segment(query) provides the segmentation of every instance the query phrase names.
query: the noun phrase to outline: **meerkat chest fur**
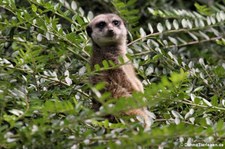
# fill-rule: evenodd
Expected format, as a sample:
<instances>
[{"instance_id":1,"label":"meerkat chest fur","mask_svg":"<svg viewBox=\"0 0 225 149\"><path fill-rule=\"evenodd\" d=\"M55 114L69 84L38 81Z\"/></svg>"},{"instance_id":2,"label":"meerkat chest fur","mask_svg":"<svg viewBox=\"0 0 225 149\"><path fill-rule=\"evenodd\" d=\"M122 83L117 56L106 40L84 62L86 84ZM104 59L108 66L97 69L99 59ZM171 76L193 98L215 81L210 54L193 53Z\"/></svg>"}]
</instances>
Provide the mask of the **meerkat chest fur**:
<instances>
[{"instance_id":1,"label":"meerkat chest fur","mask_svg":"<svg viewBox=\"0 0 225 149\"><path fill-rule=\"evenodd\" d=\"M113 63L118 64L119 64L119 57L123 59L125 63L119 67L104 71L100 72L102 73L93 77L92 78L92 82L95 84L102 81L106 82L112 85L113 84L114 84L113 87L115 89L123 87L124 88L130 93L132 93L134 91L139 91L143 92L143 88L140 82L137 78L132 64L129 61L125 54L124 54L120 52L125 50L119 48L125 48L126 50L126 47L106 47L106 50L105 48L99 49L94 48L93 50L93 54L91 60L91 64L93 68L95 66L93 65L100 64L98 65L102 66L102 61L105 60L111 60Z\"/></svg>"}]
</instances>

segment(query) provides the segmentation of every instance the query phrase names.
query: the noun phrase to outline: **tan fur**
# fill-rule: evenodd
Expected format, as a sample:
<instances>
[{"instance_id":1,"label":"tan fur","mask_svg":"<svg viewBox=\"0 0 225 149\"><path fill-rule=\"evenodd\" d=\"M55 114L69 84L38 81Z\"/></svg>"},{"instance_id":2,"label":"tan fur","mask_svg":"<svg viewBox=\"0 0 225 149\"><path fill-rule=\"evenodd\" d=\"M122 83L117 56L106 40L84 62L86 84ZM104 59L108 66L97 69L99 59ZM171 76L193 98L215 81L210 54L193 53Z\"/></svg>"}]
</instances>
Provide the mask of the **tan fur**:
<instances>
[{"instance_id":1,"label":"tan fur","mask_svg":"<svg viewBox=\"0 0 225 149\"><path fill-rule=\"evenodd\" d=\"M96 84L100 82L106 82L106 91L110 92L113 98L126 97L130 97L134 91L140 92L144 92L143 85L136 76L134 69L132 64L128 62L128 58L126 56L126 52L127 46L126 44L127 30L121 18L114 14L102 14L95 17L90 23L87 28L87 31L92 40L93 46L93 53L91 59L91 64L92 68L97 64L102 65L102 60L112 60L115 64L119 63L118 57L122 57L127 64L123 65L118 68L113 69L101 72L100 74L96 75L91 78L91 83ZM141 109L133 109L125 112L125 114L130 115L135 115L140 116L144 119L145 123L145 127L149 127L149 118L147 114L145 108ZM103 27L99 26L99 22L103 22ZM115 21L119 21L119 26Z\"/></svg>"}]
</instances>

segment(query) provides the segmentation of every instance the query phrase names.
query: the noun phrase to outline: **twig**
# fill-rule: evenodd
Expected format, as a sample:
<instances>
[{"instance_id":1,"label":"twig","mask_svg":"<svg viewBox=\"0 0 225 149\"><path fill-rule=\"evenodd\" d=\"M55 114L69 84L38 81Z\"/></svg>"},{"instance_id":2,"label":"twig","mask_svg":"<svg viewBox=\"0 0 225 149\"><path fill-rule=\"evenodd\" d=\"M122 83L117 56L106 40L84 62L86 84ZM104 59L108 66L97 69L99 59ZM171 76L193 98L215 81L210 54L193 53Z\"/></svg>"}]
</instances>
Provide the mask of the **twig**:
<instances>
[{"instance_id":1,"label":"twig","mask_svg":"<svg viewBox=\"0 0 225 149\"><path fill-rule=\"evenodd\" d=\"M184 44L176 45L172 45L163 47L161 48L169 49L167 48L178 47L182 47L192 45L206 42L218 40L224 38L221 36L217 37L213 37L207 40L206 39L204 40L192 41ZM148 51L146 51L134 54L134 56L139 56L147 54L151 52L150 50Z\"/></svg>"},{"instance_id":2,"label":"twig","mask_svg":"<svg viewBox=\"0 0 225 149\"><path fill-rule=\"evenodd\" d=\"M209 108L219 110L225 111L225 108L213 106L207 106L198 104L190 103L192 102L180 101L176 101L178 102L186 104L193 106L204 108L208 108L209 110Z\"/></svg>"},{"instance_id":3,"label":"twig","mask_svg":"<svg viewBox=\"0 0 225 149\"><path fill-rule=\"evenodd\" d=\"M158 36L162 34L176 33L183 32L187 32L197 30L211 27L220 25L220 23L217 23L215 24L203 27L199 27L190 29L185 28L174 30L170 30L162 32L158 32L146 35L146 36L138 38L137 39L132 41L133 42L128 43L128 47L129 46L137 42L138 41L148 38Z\"/></svg>"}]
</instances>

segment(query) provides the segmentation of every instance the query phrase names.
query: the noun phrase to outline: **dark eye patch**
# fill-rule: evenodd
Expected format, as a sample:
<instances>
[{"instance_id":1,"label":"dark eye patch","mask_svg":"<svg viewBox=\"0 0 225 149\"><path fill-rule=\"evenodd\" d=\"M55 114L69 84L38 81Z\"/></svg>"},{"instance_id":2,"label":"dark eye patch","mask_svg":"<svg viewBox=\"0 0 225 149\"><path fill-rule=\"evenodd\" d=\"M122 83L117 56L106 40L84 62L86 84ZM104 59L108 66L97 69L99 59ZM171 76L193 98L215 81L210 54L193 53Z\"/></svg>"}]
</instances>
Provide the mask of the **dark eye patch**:
<instances>
[{"instance_id":1,"label":"dark eye patch","mask_svg":"<svg viewBox=\"0 0 225 149\"><path fill-rule=\"evenodd\" d=\"M102 29L106 26L106 22L102 21L98 23L97 22L96 27L97 27L101 29Z\"/></svg>"},{"instance_id":2,"label":"dark eye patch","mask_svg":"<svg viewBox=\"0 0 225 149\"><path fill-rule=\"evenodd\" d=\"M118 20L113 20L112 22L115 26L119 26L121 22Z\"/></svg>"}]
</instances>

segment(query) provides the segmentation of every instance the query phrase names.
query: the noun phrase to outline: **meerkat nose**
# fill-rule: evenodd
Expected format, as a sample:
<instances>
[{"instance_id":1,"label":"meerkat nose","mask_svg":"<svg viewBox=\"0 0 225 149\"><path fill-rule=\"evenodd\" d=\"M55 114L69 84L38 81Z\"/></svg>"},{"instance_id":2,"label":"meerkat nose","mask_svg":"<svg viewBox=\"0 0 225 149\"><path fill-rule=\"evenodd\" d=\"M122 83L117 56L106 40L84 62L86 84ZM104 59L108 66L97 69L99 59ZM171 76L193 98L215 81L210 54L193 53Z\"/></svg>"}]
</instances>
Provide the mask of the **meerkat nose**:
<instances>
[{"instance_id":1,"label":"meerkat nose","mask_svg":"<svg viewBox=\"0 0 225 149\"><path fill-rule=\"evenodd\" d=\"M114 32L113 27L113 25L112 24L108 24L108 31L109 33L113 33Z\"/></svg>"},{"instance_id":2,"label":"meerkat nose","mask_svg":"<svg viewBox=\"0 0 225 149\"><path fill-rule=\"evenodd\" d=\"M114 32L113 28L109 28L108 31L107 36L110 36L108 37L114 36Z\"/></svg>"},{"instance_id":3,"label":"meerkat nose","mask_svg":"<svg viewBox=\"0 0 225 149\"><path fill-rule=\"evenodd\" d=\"M108 31L110 33L114 33L114 31L111 27Z\"/></svg>"}]
</instances>

